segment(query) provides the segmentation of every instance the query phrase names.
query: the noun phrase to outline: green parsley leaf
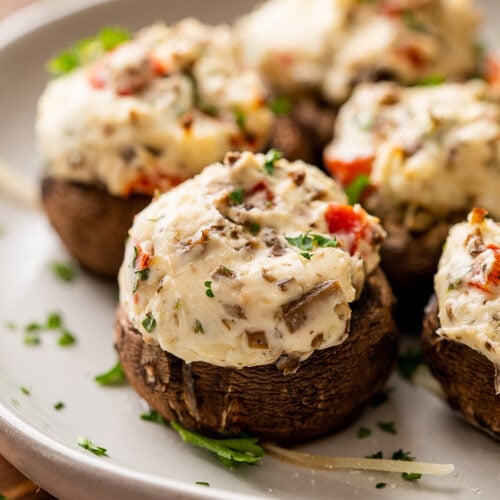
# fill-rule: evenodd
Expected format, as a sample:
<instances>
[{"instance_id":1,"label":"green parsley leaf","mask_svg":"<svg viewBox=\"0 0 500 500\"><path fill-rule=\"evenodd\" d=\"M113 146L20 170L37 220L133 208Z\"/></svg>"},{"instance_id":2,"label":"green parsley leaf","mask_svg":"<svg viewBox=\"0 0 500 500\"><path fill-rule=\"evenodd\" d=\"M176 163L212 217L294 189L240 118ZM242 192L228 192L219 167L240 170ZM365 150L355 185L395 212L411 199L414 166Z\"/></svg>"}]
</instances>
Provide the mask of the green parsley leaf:
<instances>
[{"instance_id":1,"label":"green parsley leaf","mask_svg":"<svg viewBox=\"0 0 500 500\"><path fill-rule=\"evenodd\" d=\"M424 364L424 360L421 348L417 346L412 346L414 347L410 347L403 352L399 354L397 362L397 366L400 376L408 380L412 379L416 371L420 365Z\"/></svg>"},{"instance_id":2,"label":"green parsley leaf","mask_svg":"<svg viewBox=\"0 0 500 500\"><path fill-rule=\"evenodd\" d=\"M57 411L59 411L65 407L65 404L63 402L59 401L53 405L53 408Z\"/></svg>"},{"instance_id":3,"label":"green parsley leaf","mask_svg":"<svg viewBox=\"0 0 500 500\"><path fill-rule=\"evenodd\" d=\"M61 328L62 324L62 319L60 314L58 313L50 313L47 318L45 328L49 330L52 330Z\"/></svg>"},{"instance_id":4,"label":"green parsley leaf","mask_svg":"<svg viewBox=\"0 0 500 500\"><path fill-rule=\"evenodd\" d=\"M20 389L22 393L28 396L31 394L30 390L24 386L21 386Z\"/></svg>"},{"instance_id":5,"label":"green parsley leaf","mask_svg":"<svg viewBox=\"0 0 500 500\"><path fill-rule=\"evenodd\" d=\"M296 237L290 237L284 236L288 243L302 250L305 250L305 252L300 254L305 258L310 259L312 254L308 253L318 247L338 247L338 242L334 236L334 238L330 238L317 234L313 234L307 231L307 233L300 235Z\"/></svg>"},{"instance_id":6,"label":"green parsley leaf","mask_svg":"<svg viewBox=\"0 0 500 500\"><path fill-rule=\"evenodd\" d=\"M246 121L246 117L245 113L241 110L238 109L234 111L234 115L236 123L239 127L240 129L245 130Z\"/></svg>"},{"instance_id":7,"label":"green parsley leaf","mask_svg":"<svg viewBox=\"0 0 500 500\"><path fill-rule=\"evenodd\" d=\"M71 72L80 66L91 63L105 53L113 49L122 43L130 39L130 33L122 28L112 27L103 28L96 36L78 41L66 50L59 53L47 62L47 70L55 77L67 74Z\"/></svg>"},{"instance_id":8,"label":"green parsley leaf","mask_svg":"<svg viewBox=\"0 0 500 500\"><path fill-rule=\"evenodd\" d=\"M406 452L401 449L400 449L398 450L392 454L392 458L393 460L406 461L413 461L416 459L410 455L410 452Z\"/></svg>"},{"instance_id":9,"label":"green parsley leaf","mask_svg":"<svg viewBox=\"0 0 500 500\"><path fill-rule=\"evenodd\" d=\"M195 483L196 485L200 485L209 487L211 485L207 482L201 481L196 481Z\"/></svg>"},{"instance_id":10,"label":"green parsley leaf","mask_svg":"<svg viewBox=\"0 0 500 500\"><path fill-rule=\"evenodd\" d=\"M279 116L283 116L288 115L292 112L293 106L291 101L287 97L281 96L275 98L269 102L269 108L275 115Z\"/></svg>"},{"instance_id":11,"label":"green parsley leaf","mask_svg":"<svg viewBox=\"0 0 500 500\"><path fill-rule=\"evenodd\" d=\"M62 331L58 339L58 345L65 347L75 344L76 340L75 336L70 332L67 330L63 330L65 331Z\"/></svg>"},{"instance_id":12,"label":"green parsley leaf","mask_svg":"<svg viewBox=\"0 0 500 500\"><path fill-rule=\"evenodd\" d=\"M37 334L30 333L26 333L23 340L24 344L32 346L35 345L39 345L41 341L39 335Z\"/></svg>"},{"instance_id":13,"label":"green parsley leaf","mask_svg":"<svg viewBox=\"0 0 500 500\"><path fill-rule=\"evenodd\" d=\"M420 473L402 473L402 478L407 481L416 481L422 477L422 474Z\"/></svg>"},{"instance_id":14,"label":"green parsley leaf","mask_svg":"<svg viewBox=\"0 0 500 500\"><path fill-rule=\"evenodd\" d=\"M387 483L383 482L380 482L375 485L376 490L377 489L381 489L385 488Z\"/></svg>"},{"instance_id":15,"label":"green parsley leaf","mask_svg":"<svg viewBox=\"0 0 500 500\"><path fill-rule=\"evenodd\" d=\"M197 319L196 319L194 324L193 331L195 333L204 333L204 331L202 323Z\"/></svg>"},{"instance_id":16,"label":"green parsley leaf","mask_svg":"<svg viewBox=\"0 0 500 500\"><path fill-rule=\"evenodd\" d=\"M185 442L204 449L216 454L220 461L227 467L233 467L241 463L256 464L264 454L263 448L257 444L258 438L247 437L228 439L214 439L206 437L188 430L173 420L170 424L179 434Z\"/></svg>"},{"instance_id":17,"label":"green parsley leaf","mask_svg":"<svg viewBox=\"0 0 500 500\"><path fill-rule=\"evenodd\" d=\"M397 431L395 426L395 422L377 422L378 427L383 431L393 435L397 434Z\"/></svg>"},{"instance_id":18,"label":"green parsley leaf","mask_svg":"<svg viewBox=\"0 0 500 500\"><path fill-rule=\"evenodd\" d=\"M135 278L134 284L133 286L132 293L134 293L137 291L139 284L140 281L145 281L148 279L150 270L149 268L146 268L141 270L137 270L134 272Z\"/></svg>"},{"instance_id":19,"label":"green parsley leaf","mask_svg":"<svg viewBox=\"0 0 500 500\"><path fill-rule=\"evenodd\" d=\"M164 417L160 415L156 410L150 409L149 413L144 413L140 415L141 420L162 424L166 424L166 421Z\"/></svg>"},{"instance_id":20,"label":"green parsley leaf","mask_svg":"<svg viewBox=\"0 0 500 500\"><path fill-rule=\"evenodd\" d=\"M126 383L126 377L120 362L118 362L109 370L101 374L95 376L94 379L97 382L102 385L120 385Z\"/></svg>"},{"instance_id":21,"label":"green parsley leaf","mask_svg":"<svg viewBox=\"0 0 500 500\"><path fill-rule=\"evenodd\" d=\"M382 459L383 457L383 453L381 450L370 455L368 455L364 458L378 459Z\"/></svg>"},{"instance_id":22,"label":"green parsley leaf","mask_svg":"<svg viewBox=\"0 0 500 500\"><path fill-rule=\"evenodd\" d=\"M69 262L63 262L55 261L50 264L50 269L56 278L57 278L61 281L69 283L74 281L76 273L73 263Z\"/></svg>"},{"instance_id":23,"label":"green parsley leaf","mask_svg":"<svg viewBox=\"0 0 500 500\"><path fill-rule=\"evenodd\" d=\"M211 288L212 282L210 281L205 281L204 284L205 288L206 286L206 290L205 292L208 297L213 298L214 296L214 294Z\"/></svg>"},{"instance_id":24,"label":"green parsley leaf","mask_svg":"<svg viewBox=\"0 0 500 500\"><path fill-rule=\"evenodd\" d=\"M142 320L142 325L148 333L152 333L155 330L156 326L156 321L154 317L153 317L151 313L148 313L143 321Z\"/></svg>"},{"instance_id":25,"label":"green parsley leaf","mask_svg":"<svg viewBox=\"0 0 500 500\"><path fill-rule=\"evenodd\" d=\"M306 259L309 260L311 260L312 254L308 252L301 252L300 255Z\"/></svg>"},{"instance_id":26,"label":"green parsley leaf","mask_svg":"<svg viewBox=\"0 0 500 500\"><path fill-rule=\"evenodd\" d=\"M254 235L257 235L260 231L261 228L259 224L257 223L251 223L248 228L250 233Z\"/></svg>"},{"instance_id":27,"label":"green parsley leaf","mask_svg":"<svg viewBox=\"0 0 500 500\"><path fill-rule=\"evenodd\" d=\"M275 166L275 162L282 158L283 154L279 151L275 149L270 149L266 154L263 168L266 174L271 175L273 174Z\"/></svg>"},{"instance_id":28,"label":"green parsley leaf","mask_svg":"<svg viewBox=\"0 0 500 500\"><path fill-rule=\"evenodd\" d=\"M7 329L12 331L17 330L18 326L17 325L14 321L7 321L5 324L5 326Z\"/></svg>"},{"instance_id":29,"label":"green parsley leaf","mask_svg":"<svg viewBox=\"0 0 500 500\"><path fill-rule=\"evenodd\" d=\"M345 192L348 197L348 201L351 206L358 203L360 197L363 193L366 188L370 185L370 177L365 174L360 174L349 184L345 188Z\"/></svg>"},{"instance_id":30,"label":"green parsley leaf","mask_svg":"<svg viewBox=\"0 0 500 500\"><path fill-rule=\"evenodd\" d=\"M107 449L96 445L89 439L87 437L81 436L79 436L77 442L78 446L79 446L92 453L95 455L100 456L107 456Z\"/></svg>"},{"instance_id":31,"label":"green parsley leaf","mask_svg":"<svg viewBox=\"0 0 500 500\"><path fill-rule=\"evenodd\" d=\"M34 322L32 322L25 326L25 332L29 332L38 331L43 329L43 327L40 323Z\"/></svg>"},{"instance_id":32,"label":"green parsley leaf","mask_svg":"<svg viewBox=\"0 0 500 500\"><path fill-rule=\"evenodd\" d=\"M360 427L358 430L357 436L359 439L363 439L370 436L372 433L372 431L368 428L364 427Z\"/></svg>"},{"instance_id":33,"label":"green parsley leaf","mask_svg":"<svg viewBox=\"0 0 500 500\"><path fill-rule=\"evenodd\" d=\"M427 86L427 87L439 85L445 82L446 81L446 77L444 75L440 74L433 74L427 76L423 78L418 82L417 81L417 85L422 86Z\"/></svg>"},{"instance_id":34,"label":"green parsley leaf","mask_svg":"<svg viewBox=\"0 0 500 500\"><path fill-rule=\"evenodd\" d=\"M389 399L389 395L394 389L391 387L387 387L385 388L384 388L371 399L370 405L374 408L376 408L387 402Z\"/></svg>"},{"instance_id":35,"label":"green parsley leaf","mask_svg":"<svg viewBox=\"0 0 500 500\"><path fill-rule=\"evenodd\" d=\"M239 205L243 204L244 198L244 193L242 188L239 188L229 193L228 197L232 205Z\"/></svg>"}]
</instances>

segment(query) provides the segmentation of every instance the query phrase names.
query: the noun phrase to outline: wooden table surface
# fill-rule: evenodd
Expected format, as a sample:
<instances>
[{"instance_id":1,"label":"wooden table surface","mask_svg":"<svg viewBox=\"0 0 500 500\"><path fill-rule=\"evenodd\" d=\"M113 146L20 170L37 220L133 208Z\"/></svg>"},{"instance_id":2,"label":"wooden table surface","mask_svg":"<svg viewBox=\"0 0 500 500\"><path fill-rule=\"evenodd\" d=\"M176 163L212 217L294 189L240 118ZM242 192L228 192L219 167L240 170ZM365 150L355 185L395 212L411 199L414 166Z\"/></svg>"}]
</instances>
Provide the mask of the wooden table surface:
<instances>
[{"instance_id":1,"label":"wooden table surface","mask_svg":"<svg viewBox=\"0 0 500 500\"><path fill-rule=\"evenodd\" d=\"M39 488L9 463L0 455L0 496L3 495L9 500L42 500L53 499L54 497ZM35 0L0 0L0 19L4 17L16 9L26 5Z\"/></svg>"}]
</instances>

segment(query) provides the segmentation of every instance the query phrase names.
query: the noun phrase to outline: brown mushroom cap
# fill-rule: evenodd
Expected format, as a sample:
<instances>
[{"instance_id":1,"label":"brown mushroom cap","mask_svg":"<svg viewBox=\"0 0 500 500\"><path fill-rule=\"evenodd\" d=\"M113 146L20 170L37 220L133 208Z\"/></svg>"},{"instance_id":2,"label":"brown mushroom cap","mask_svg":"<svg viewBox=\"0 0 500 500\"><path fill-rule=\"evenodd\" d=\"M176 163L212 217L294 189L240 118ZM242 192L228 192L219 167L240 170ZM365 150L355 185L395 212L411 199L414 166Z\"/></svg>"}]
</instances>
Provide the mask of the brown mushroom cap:
<instances>
[{"instance_id":1,"label":"brown mushroom cap","mask_svg":"<svg viewBox=\"0 0 500 500\"><path fill-rule=\"evenodd\" d=\"M191 430L214 435L235 435L245 432L267 439L283 442L299 442L347 426L383 386L390 374L397 354L398 336L392 316L393 298L392 292L383 273L378 269L367 281L361 299L353 304L349 337L342 344L327 349L315 351L295 372L285 374L274 364L239 369L217 366L203 362L187 363L157 346L145 343L140 333L133 328L122 308L117 309L115 329L115 346L128 379L137 392L157 411L167 419L178 421Z\"/></svg>"},{"instance_id":2,"label":"brown mushroom cap","mask_svg":"<svg viewBox=\"0 0 500 500\"><path fill-rule=\"evenodd\" d=\"M435 333L440 326L438 315L438 302L434 295L430 300L424 317L422 343L424 355L431 371L441 384L446 394L451 408L458 411L465 419L480 429L500 440L500 394L495 394L495 369L493 363L480 353L464 344L456 341L443 338Z\"/></svg>"},{"instance_id":3,"label":"brown mushroom cap","mask_svg":"<svg viewBox=\"0 0 500 500\"><path fill-rule=\"evenodd\" d=\"M128 230L132 224L134 215L144 208L152 200L148 196L135 194L127 198L118 197L110 194L104 189L91 185L86 185L53 177L45 177L42 181L42 199L45 210L51 223L68 249L83 267L95 273L106 277L115 278L123 259L125 241L128 235Z\"/></svg>"}]
</instances>

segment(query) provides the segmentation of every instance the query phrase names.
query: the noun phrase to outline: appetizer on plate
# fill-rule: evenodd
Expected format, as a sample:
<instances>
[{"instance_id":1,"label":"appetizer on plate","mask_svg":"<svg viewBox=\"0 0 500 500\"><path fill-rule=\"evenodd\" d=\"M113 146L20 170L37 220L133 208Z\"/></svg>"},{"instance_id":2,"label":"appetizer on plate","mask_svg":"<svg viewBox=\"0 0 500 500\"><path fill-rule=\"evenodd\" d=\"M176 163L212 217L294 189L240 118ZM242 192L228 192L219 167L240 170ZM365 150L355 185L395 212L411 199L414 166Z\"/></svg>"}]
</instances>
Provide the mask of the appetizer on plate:
<instances>
[{"instance_id":1,"label":"appetizer on plate","mask_svg":"<svg viewBox=\"0 0 500 500\"><path fill-rule=\"evenodd\" d=\"M294 153L303 156L305 152L321 157L321 150L330 139L335 106L345 101L355 85L365 81L394 80L407 86L438 77L460 79L474 74L476 67L475 40L479 16L471 0L382 0L378 1L340 0L270 0L242 18L236 26L244 45L248 62L260 71L276 94L287 96L292 100L291 116L280 118L277 123L276 147L288 153L295 144ZM297 136L305 134L308 139L298 143Z\"/></svg>"},{"instance_id":2,"label":"appetizer on plate","mask_svg":"<svg viewBox=\"0 0 500 500\"><path fill-rule=\"evenodd\" d=\"M244 432L279 441L301 441L347 425L385 384L397 354L398 335L392 318L393 294L379 266L378 249L385 235L377 220L357 205L351 206L338 185L318 169L300 161L289 163L273 150L266 154L228 153L223 164L208 166L201 174L157 198L135 218L119 275L120 305L117 312L115 344L125 371L134 388L158 413L191 429L211 434L232 435Z\"/></svg>"},{"instance_id":3,"label":"appetizer on plate","mask_svg":"<svg viewBox=\"0 0 500 500\"><path fill-rule=\"evenodd\" d=\"M413 309L419 295L426 302L432 285L432 280L450 224L462 220L473 206L484 206L496 217L500 217L500 104L492 98L490 87L484 81L474 80L466 83L442 84L426 87L405 88L390 82L361 85L340 111L333 141L325 150L325 165L350 193L356 195L362 192L361 199L369 211L381 219L388 236L382 248L382 265L398 297L409 296Z\"/></svg>"},{"instance_id":4,"label":"appetizer on plate","mask_svg":"<svg viewBox=\"0 0 500 500\"><path fill-rule=\"evenodd\" d=\"M423 333L423 347L426 358L432 372L441 383L451 407L476 426L500 440L500 228L500 224L486 217L486 210L474 208L467 221L453 226L448 237L435 279L435 295L431 300L426 311Z\"/></svg>"},{"instance_id":5,"label":"appetizer on plate","mask_svg":"<svg viewBox=\"0 0 500 500\"><path fill-rule=\"evenodd\" d=\"M44 205L53 225L67 246L84 267L102 275L115 276L122 260L124 241L134 215L148 203L156 190L165 191L197 173L207 164L220 160L228 149L260 150L268 144L274 114L266 107L266 91L257 73L245 67L238 42L228 26L209 27L191 18L170 26L159 23L140 31L130 40L101 55L97 59L51 81L39 101L36 129L40 153L46 165L42 189ZM99 38L85 42L63 56L53 64L60 73L73 68L75 56L85 63L85 58L112 46L113 31L102 31Z\"/></svg>"}]
</instances>

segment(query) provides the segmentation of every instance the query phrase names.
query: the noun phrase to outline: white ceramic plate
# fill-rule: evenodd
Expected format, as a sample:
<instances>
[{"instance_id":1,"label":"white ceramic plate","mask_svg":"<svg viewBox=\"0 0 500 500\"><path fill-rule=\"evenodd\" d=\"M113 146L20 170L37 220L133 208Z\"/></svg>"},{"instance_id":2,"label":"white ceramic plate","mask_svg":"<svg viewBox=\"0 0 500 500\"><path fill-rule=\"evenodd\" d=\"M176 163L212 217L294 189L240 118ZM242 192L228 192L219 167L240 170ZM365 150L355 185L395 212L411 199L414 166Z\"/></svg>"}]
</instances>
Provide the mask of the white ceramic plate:
<instances>
[{"instance_id":1,"label":"white ceramic plate","mask_svg":"<svg viewBox=\"0 0 500 500\"><path fill-rule=\"evenodd\" d=\"M83 499L190 498L369 498L468 499L476 497L498 498L500 452L498 444L459 421L440 400L394 376L389 385L395 388L388 403L367 411L359 421L338 435L304 445L300 449L329 455L363 456L383 449L386 455L401 448L422 460L456 464L456 473L445 477L426 477L415 484L404 481L399 476L380 473L318 472L286 464L266 456L260 466L226 470L216 459L185 444L170 429L138 419L145 407L129 387L105 388L97 386L92 377L110 367L116 358L111 344L116 287L80 273L73 284L60 283L47 268L51 261L68 257L42 214L15 204L0 196L0 261L2 270L0 280L0 452L40 485L59 498ZM0 23L0 156L34 180L38 174L32 129L36 99L45 84L44 61L55 50L110 23L136 28L160 18L172 21L191 14L208 21L230 20L255 2L185 0L166 2L160 0L68 2L57 1L39 2ZM30 321L43 321L50 311L59 311L79 340L74 347L60 348L53 333L43 333L41 346L25 346L22 329ZM80 434L107 448L109 457L97 458L75 445ZM395 421L398 435L390 435L378 430L376 422ZM371 427L373 434L364 440L356 438L359 426ZM13 320L20 329L10 332L5 323ZM57 412L52 406L62 400L66 408ZM388 483L385 489L375 489L378 482ZM491 0L490 14L500 6ZM32 394L26 396L20 388L27 387ZM209 482L209 487L194 484L198 481Z\"/></svg>"}]
</instances>

